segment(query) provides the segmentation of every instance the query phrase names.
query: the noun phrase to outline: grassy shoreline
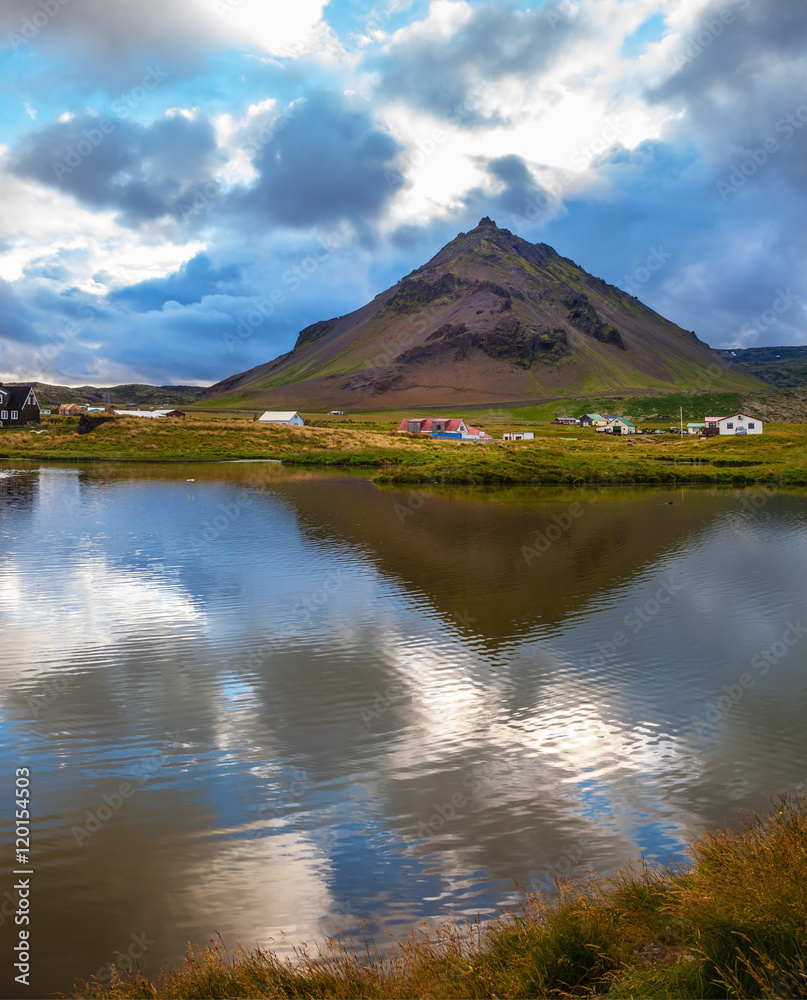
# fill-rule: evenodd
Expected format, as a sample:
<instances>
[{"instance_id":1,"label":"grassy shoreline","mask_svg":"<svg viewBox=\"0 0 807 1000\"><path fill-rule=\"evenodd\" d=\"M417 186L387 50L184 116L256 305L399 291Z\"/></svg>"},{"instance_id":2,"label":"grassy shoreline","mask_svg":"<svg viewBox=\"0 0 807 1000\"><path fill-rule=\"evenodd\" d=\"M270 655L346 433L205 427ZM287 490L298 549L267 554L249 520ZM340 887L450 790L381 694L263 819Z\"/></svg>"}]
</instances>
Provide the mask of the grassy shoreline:
<instances>
[{"instance_id":1,"label":"grassy shoreline","mask_svg":"<svg viewBox=\"0 0 807 1000\"><path fill-rule=\"evenodd\" d=\"M606 485L807 485L807 425L767 425L764 436L724 437L698 441L695 437L622 438L596 434L592 430L540 424L502 424L493 431L530 427L536 440L468 445L394 433L394 420L336 421L333 426L281 427L259 424L246 418L191 415L181 420L115 419L79 436L75 422L52 417L35 434L29 427L6 429L0 435L0 460L16 461L207 462L250 459L274 459L289 465L371 471L374 482L392 484Z\"/></svg>"},{"instance_id":2,"label":"grassy shoreline","mask_svg":"<svg viewBox=\"0 0 807 1000\"><path fill-rule=\"evenodd\" d=\"M525 895L520 912L505 914L484 926L448 920L433 932L415 932L384 957L369 948L358 953L330 940L315 955L301 949L293 962L260 949L241 949L231 957L219 943L192 949L179 969L165 968L156 981L138 971L108 983L79 981L72 996L82 998L471 998L572 997L653 998L791 998L807 996L807 798L780 796L769 816L748 816L739 830L725 829L701 835L690 847L690 865L673 869L643 867L604 881L558 883L557 899L550 901L536 894Z\"/></svg>"}]
</instances>

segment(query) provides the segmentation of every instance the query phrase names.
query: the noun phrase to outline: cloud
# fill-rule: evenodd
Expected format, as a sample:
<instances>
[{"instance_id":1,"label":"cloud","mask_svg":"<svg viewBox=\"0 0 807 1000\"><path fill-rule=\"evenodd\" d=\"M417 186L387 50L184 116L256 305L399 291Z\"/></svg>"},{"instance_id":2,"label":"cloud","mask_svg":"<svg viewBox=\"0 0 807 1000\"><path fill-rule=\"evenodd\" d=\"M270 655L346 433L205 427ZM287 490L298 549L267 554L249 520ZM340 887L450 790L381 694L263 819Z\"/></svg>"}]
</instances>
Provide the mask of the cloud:
<instances>
[{"instance_id":1,"label":"cloud","mask_svg":"<svg viewBox=\"0 0 807 1000\"><path fill-rule=\"evenodd\" d=\"M392 160L402 149L392 136L381 129L371 117L365 104L354 98L320 91L309 96L273 141L257 151L254 162L258 177L255 183L231 198L230 209L241 215L295 227L325 225L344 220L360 225L369 222L378 215L403 183L403 178Z\"/></svg>"},{"instance_id":2,"label":"cloud","mask_svg":"<svg viewBox=\"0 0 807 1000\"><path fill-rule=\"evenodd\" d=\"M552 16L555 8L542 4L523 12L509 3L474 5L437 0L430 5L428 18L395 32L384 52L371 63L380 76L380 94L388 100L403 100L459 126L475 128L502 120L487 101L500 82L509 77L525 79L547 71L568 46L570 39L584 35L592 29L584 17Z\"/></svg>"},{"instance_id":3,"label":"cloud","mask_svg":"<svg viewBox=\"0 0 807 1000\"><path fill-rule=\"evenodd\" d=\"M204 296L224 291L233 293L240 284L241 270L236 264L216 268L207 254L199 253L180 267L178 271L163 278L149 280L112 292L109 296L110 302L128 303L138 311L159 310L165 303L170 301L185 305L201 301Z\"/></svg>"},{"instance_id":4,"label":"cloud","mask_svg":"<svg viewBox=\"0 0 807 1000\"><path fill-rule=\"evenodd\" d=\"M269 53L276 56L290 56L318 50L330 36L321 18L326 0L298 0L293 5L276 0L149 0L100 4L95 0L5 0L0 7L0 36L10 51L21 58L36 53L50 60L47 76L88 82L112 94L141 74L146 60L163 59L176 76L198 72L208 66L214 53L230 50Z\"/></svg>"},{"instance_id":5,"label":"cloud","mask_svg":"<svg viewBox=\"0 0 807 1000\"><path fill-rule=\"evenodd\" d=\"M197 181L208 176L223 162L224 156L218 151L213 126L204 115L172 115L145 126L122 119L83 114L55 122L24 135L10 155L10 167L17 176L33 179L46 186L68 192L88 207L120 210L122 223L129 225L178 213L182 202Z\"/></svg>"}]
</instances>

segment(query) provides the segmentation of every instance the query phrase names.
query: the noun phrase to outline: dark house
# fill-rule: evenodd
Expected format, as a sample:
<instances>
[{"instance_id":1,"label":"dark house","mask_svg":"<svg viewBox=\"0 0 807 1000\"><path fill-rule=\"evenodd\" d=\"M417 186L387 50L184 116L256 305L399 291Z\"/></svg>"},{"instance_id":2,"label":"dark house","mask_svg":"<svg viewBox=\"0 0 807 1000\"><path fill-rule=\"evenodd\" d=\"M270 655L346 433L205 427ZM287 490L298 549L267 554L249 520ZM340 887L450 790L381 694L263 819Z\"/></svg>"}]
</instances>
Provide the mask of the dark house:
<instances>
[{"instance_id":1,"label":"dark house","mask_svg":"<svg viewBox=\"0 0 807 1000\"><path fill-rule=\"evenodd\" d=\"M27 385L9 386L0 383L0 427L16 426L40 422L40 406L33 388Z\"/></svg>"}]
</instances>

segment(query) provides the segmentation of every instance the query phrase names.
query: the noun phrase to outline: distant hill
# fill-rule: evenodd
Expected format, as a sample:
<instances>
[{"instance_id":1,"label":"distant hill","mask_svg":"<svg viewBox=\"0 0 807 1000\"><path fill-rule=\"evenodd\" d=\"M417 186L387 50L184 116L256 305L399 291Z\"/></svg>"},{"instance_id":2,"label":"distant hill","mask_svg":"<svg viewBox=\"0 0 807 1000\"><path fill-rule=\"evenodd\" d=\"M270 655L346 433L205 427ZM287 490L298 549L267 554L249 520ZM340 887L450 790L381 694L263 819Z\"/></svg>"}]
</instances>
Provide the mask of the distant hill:
<instances>
[{"instance_id":1,"label":"distant hill","mask_svg":"<svg viewBox=\"0 0 807 1000\"><path fill-rule=\"evenodd\" d=\"M187 406L198 401L203 391L203 387L178 385L168 386L155 386L144 384L127 384L110 387L96 387L92 386L70 387L54 385L38 382L6 382L7 387L22 384L33 386L42 407L47 409L49 401L54 400L58 403L72 403L94 405L105 405L108 391L114 404L135 403L139 405L157 405L164 404L174 407L183 405Z\"/></svg>"},{"instance_id":2,"label":"distant hill","mask_svg":"<svg viewBox=\"0 0 807 1000\"><path fill-rule=\"evenodd\" d=\"M546 244L532 244L485 218L473 231L459 234L427 263L353 313L314 324L301 331L291 352L213 385L202 394L202 401L273 408L370 409L538 399L567 394L681 390L704 382L704 371L718 360L714 352L692 332L685 331L622 290L590 274ZM760 389L759 380L741 369L728 369L704 383L711 389Z\"/></svg>"},{"instance_id":3,"label":"distant hill","mask_svg":"<svg viewBox=\"0 0 807 1000\"><path fill-rule=\"evenodd\" d=\"M739 369L779 388L798 388L807 386L807 345L802 346L770 347L724 350L717 351L724 357L732 360Z\"/></svg>"}]
</instances>

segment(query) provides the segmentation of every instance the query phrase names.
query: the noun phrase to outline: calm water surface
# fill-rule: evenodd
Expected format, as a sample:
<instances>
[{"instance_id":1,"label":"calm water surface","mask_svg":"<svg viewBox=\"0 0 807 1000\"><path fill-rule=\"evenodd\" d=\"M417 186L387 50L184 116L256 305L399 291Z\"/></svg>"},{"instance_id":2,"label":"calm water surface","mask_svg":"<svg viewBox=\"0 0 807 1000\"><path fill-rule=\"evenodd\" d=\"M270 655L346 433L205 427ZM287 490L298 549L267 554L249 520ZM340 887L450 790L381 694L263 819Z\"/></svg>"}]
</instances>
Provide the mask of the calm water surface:
<instances>
[{"instance_id":1,"label":"calm water surface","mask_svg":"<svg viewBox=\"0 0 807 1000\"><path fill-rule=\"evenodd\" d=\"M274 464L240 463L211 466L1 466L0 471L0 653L4 871L12 864L11 778L19 765L33 772L33 996L60 989L143 950L140 965L152 973L216 931L230 944L313 942L338 927L354 933L365 919L378 940L445 913L489 916L516 898L515 885L545 886L556 872L606 872L633 859L680 859L690 836L807 781L807 641L800 637L807 592L807 497L754 491L560 491L534 488L385 490L359 478L290 471ZM20 996L11 972L12 923L3 917L0 992Z\"/></svg>"}]
</instances>

